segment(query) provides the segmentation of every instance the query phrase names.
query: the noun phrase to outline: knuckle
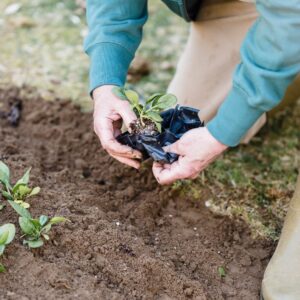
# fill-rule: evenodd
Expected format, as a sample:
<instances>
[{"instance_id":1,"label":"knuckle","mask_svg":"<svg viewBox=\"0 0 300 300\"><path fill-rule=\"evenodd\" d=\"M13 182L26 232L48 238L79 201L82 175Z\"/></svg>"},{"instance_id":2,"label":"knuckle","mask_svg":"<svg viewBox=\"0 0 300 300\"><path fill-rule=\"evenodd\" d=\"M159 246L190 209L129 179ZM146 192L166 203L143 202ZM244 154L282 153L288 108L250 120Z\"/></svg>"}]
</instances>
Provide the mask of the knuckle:
<instances>
[{"instance_id":1,"label":"knuckle","mask_svg":"<svg viewBox=\"0 0 300 300\"><path fill-rule=\"evenodd\" d=\"M127 101L121 101L121 105L124 107L128 108L129 109L131 107L129 102Z\"/></svg>"}]
</instances>

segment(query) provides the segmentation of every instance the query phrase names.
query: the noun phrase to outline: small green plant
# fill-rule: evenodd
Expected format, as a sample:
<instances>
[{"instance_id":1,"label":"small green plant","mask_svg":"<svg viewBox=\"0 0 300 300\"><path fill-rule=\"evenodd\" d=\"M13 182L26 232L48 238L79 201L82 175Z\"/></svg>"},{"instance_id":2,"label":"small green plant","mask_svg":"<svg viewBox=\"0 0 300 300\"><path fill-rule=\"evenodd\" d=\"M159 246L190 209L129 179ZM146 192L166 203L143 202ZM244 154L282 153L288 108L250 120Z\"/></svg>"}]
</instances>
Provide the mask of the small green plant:
<instances>
[{"instance_id":1,"label":"small green plant","mask_svg":"<svg viewBox=\"0 0 300 300\"><path fill-rule=\"evenodd\" d=\"M5 250L6 246L12 242L15 236L16 228L15 230L15 225L11 224L5 224L1 226L0 227L0 256L2 256ZM5 268L0 262L0 273L5 272Z\"/></svg>"},{"instance_id":2,"label":"small green plant","mask_svg":"<svg viewBox=\"0 0 300 300\"><path fill-rule=\"evenodd\" d=\"M139 96L135 91L118 87L114 87L113 92L117 97L123 100L129 101L130 104L137 117L138 117L142 127L144 128L148 125L146 120L153 122L156 126L157 131L161 132L161 122L163 121L160 113L166 109L171 107L175 105L177 101L177 99L174 95L170 94L163 94L157 93L151 96L146 100L144 104L141 103Z\"/></svg>"},{"instance_id":3,"label":"small green plant","mask_svg":"<svg viewBox=\"0 0 300 300\"><path fill-rule=\"evenodd\" d=\"M219 268L218 266L218 273L221 278L222 278L226 277L226 273L225 268L224 266L220 266Z\"/></svg>"},{"instance_id":4,"label":"small green plant","mask_svg":"<svg viewBox=\"0 0 300 300\"><path fill-rule=\"evenodd\" d=\"M16 201L8 200L9 203L13 208L19 215L19 224L22 231L26 239L22 242L32 248L38 248L44 245L44 239L49 241L49 236L48 234L51 229L53 225L64 222L69 220L63 217L57 216L50 218L42 214L38 219L33 218L28 210L15 202Z\"/></svg>"},{"instance_id":5,"label":"small green plant","mask_svg":"<svg viewBox=\"0 0 300 300\"><path fill-rule=\"evenodd\" d=\"M4 162L0 161L0 183L3 185L1 190L3 197L7 199L15 202L25 208L29 208L30 206L27 200L30 197L37 195L40 191L39 187L30 188L28 185L29 184L30 172L31 169L28 169L25 173L22 178L20 178L12 187L10 180L10 171L8 166ZM1 211L1 205L0 208Z\"/></svg>"}]
</instances>

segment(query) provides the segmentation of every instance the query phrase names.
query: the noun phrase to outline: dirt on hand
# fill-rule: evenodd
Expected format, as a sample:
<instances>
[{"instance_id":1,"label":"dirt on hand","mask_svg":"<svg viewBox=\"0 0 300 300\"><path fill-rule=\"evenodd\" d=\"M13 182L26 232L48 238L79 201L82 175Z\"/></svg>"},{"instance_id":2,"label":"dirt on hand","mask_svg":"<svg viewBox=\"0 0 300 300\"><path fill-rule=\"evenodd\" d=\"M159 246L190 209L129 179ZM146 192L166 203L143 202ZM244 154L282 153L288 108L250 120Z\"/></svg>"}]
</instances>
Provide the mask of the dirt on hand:
<instances>
[{"instance_id":1,"label":"dirt on hand","mask_svg":"<svg viewBox=\"0 0 300 300\"><path fill-rule=\"evenodd\" d=\"M262 240L253 240L248 229L242 222L214 215L203 205L210 196L209 191L201 190L198 201L192 200L169 187L160 187L152 176L150 164L146 165L139 171L127 168L108 156L100 147L100 143L92 130L92 115L83 113L69 101L58 101L46 102L36 96L23 97L23 114L19 127L15 128L8 125L6 120L0 120L0 156L10 167L17 179L27 167L32 167L31 184L42 187L41 196L31 199L31 211L33 215L63 215L73 222L54 228L49 242L41 249L31 251L22 245L19 232L14 243L8 247L3 261L8 271L0 275L0 299L108 299L156 299L160 300L175 299L244 299L251 300L258 299L262 275L273 248L269 242ZM17 215L7 206L0 214L0 223L11 222L17 223ZM7 101L19 96L19 89L0 90L0 102ZM221 266L225 271L225 277L221 277L218 270Z\"/></svg>"}]
</instances>

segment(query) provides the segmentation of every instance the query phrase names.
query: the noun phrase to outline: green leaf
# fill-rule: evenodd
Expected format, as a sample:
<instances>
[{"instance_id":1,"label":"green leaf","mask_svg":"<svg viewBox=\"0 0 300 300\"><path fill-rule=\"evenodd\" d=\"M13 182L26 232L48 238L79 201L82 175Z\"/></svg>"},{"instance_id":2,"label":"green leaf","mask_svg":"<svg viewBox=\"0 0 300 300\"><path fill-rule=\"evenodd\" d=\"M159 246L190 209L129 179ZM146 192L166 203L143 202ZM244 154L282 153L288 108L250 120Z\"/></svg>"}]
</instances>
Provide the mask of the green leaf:
<instances>
[{"instance_id":1,"label":"green leaf","mask_svg":"<svg viewBox=\"0 0 300 300\"><path fill-rule=\"evenodd\" d=\"M160 93L156 93L152 95L146 100L146 104L150 105L151 107L155 102L156 100L162 96L164 95Z\"/></svg>"},{"instance_id":2,"label":"green leaf","mask_svg":"<svg viewBox=\"0 0 300 300\"><path fill-rule=\"evenodd\" d=\"M36 229L35 225L31 222L31 220L25 217L19 217L19 224L23 233L29 236L32 236L36 234Z\"/></svg>"},{"instance_id":3,"label":"green leaf","mask_svg":"<svg viewBox=\"0 0 300 300\"><path fill-rule=\"evenodd\" d=\"M41 231L40 230L42 227L40 223L39 219L30 219L31 222L35 227L37 231Z\"/></svg>"},{"instance_id":4,"label":"green leaf","mask_svg":"<svg viewBox=\"0 0 300 300\"><path fill-rule=\"evenodd\" d=\"M10 172L9 168L4 162L0 161L0 182L1 182L6 186L10 186L9 180L10 182Z\"/></svg>"},{"instance_id":5,"label":"green leaf","mask_svg":"<svg viewBox=\"0 0 300 300\"><path fill-rule=\"evenodd\" d=\"M20 185L28 185L29 181L31 168L29 168L25 173L22 178L18 180L16 184L14 185L13 189L13 193L15 193L18 189Z\"/></svg>"},{"instance_id":6,"label":"green leaf","mask_svg":"<svg viewBox=\"0 0 300 300\"><path fill-rule=\"evenodd\" d=\"M50 239L49 236L50 235L44 234L43 233L43 237L46 238L44 239L48 241Z\"/></svg>"},{"instance_id":7,"label":"green leaf","mask_svg":"<svg viewBox=\"0 0 300 300\"><path fill-rule=\"evenodd\" d=\"M10 223L3 225L0 227L0 234L1 236L4 232L8 232L8 234L7 238L5 242L6 245L10 243L11 243L15 236L16 228L15 230L15 225ZM2 242L1 244L3 244Z\"/></svg>"},{"instance_id":8,"label":"green leaf","mask_svg":"<svg viewBox=\"0 0 300 300\"><path fill-rule=\"evenodd\" d=\"M125 94L128 100L133 106L134 107L139 105L139 96L135 91L131 90L125 90Z\"/></svg>"},{"instance_id":9,"label":"green leaf","mask_svg":"<svg viewBox=\"0 0 300 300\"><path fill-rule=\"evenodd\" d=\"M22 208L27 209L30 207L30 204L21 200L15 200L14 202L21 206Z\"/></svg>"},{"instance_id":10,"label":"green leaf","mask_svg":"<svg viewBox=\"0 0 300 300\"><path fill-rule=\"evenodd\" d=\"M218 272L220 277L222 277L222 278L226 276L226 272L224 267L223 266L219 266L221 267L218 267Z\"/></svg>"},{"instance_id":11,"label":"green leaf","mask_svg":"<svg viewBox=\"0 0 300 300\"><path fill-rule=\"evenodd\" d=\"M31 248L38 248L44 245L44 243L42 239L40 237L40 239L32 241L28 240L24 240L24 244L29 244L27 245Z\"/></svg>"},{"instance_id":12,"label":"green leaf","mask_svg":"<svg viewBox=\"0 0 300 300\"><path fill-rule=\"evenodd\" d=\"M4 266L4 264L3 266L0 262L0 273L2 273L6 272L6 270Z\"/></svg>"},{"instance_id":13,"label":"green leaf","mask_svg":"<svg viewBox=\"0 0 300 300\"><path fill-rule=\"evenodd\" d=\"M21 216L25 218L27 218L31 219L31 216L28 210L24 208L15 202L10 200L8 200L9 203L17 213Z\"/></svg>"},{"instance_id":14,"label":"green leaf","mask_svg":"<svg viewBox=\"0 0 300 300\"><path fill-rule=\"evenodd\" d=\"M13 197L7 192L3 190L2 189L2 193L3 197L7 199L8 200L13 200Z\"/></svg>"},{"instance_id":15,"label":"green leaf","mask_svg":"<svg viewBox=\"0 0 300 300\"><path fill-rule=\"evenodd\" d=\"M122 100L128 100L125 94L124 89L125 88L119 87L113 87L112 92L113 94Z\"/></svg>"},{"instance_id":16,"label":"green leaf","mask_svg":"<svg viewBox=\"0 0 300 300\"><path fill-rule=\"evenodd\" d=\"M0 245L0 256L3 255L5 249L5 245Z\"/></svg>"},{"instance_id":17,"label":"green leaf","mask_svg":"<svg viewBox=\"0 0 300 300\"><path fill-rule=\"evenodd\" d=\"M177 103L177 97L171 94L166 94L159 98L155 104L155 107L160 109L163 110L169 108L173 106Z\"/></svg>"},{"instance_id":18,"label":"green leaf","mask_svg":"<svg viewBox=\"0 0 300 300\"><path fill-rule=\"evenodd\" d=\"M47 216L43 215L42 214L39 218L39 222L41 226L43 226L47 223L49 218Z\"/></svg>"},{"instance_id":19,"label":"green leaf","mask_svg":"<svg viewBox=\"0 0 300 300\"><path fill-rule=\"evenodd\" d=\"M163 121L162 117L158 113L150 111L151 112L147 112L146 117L147 117L153 121L156 122L161 122Z\"/></svg>"},{"instance_id":20,"label":"green leaf","mask_svg":"<svg viewBox=\"0 0 300 300\"><path fill-rule=\"evenodd\" d=\"M160 122L155 122L154 120L154 122L156 126L158 131L161 133L162 129L162 126Z\"/></svg>"},{"instance_id":21,"label":"green leaf","mask_svg":"<svg viewBox=\"0 0 300 300\"><path fill-rule=\"evenodd\" d=\"M40 193L40 189L41 191L40 187L37 187L33 188L29 195L30 197L33 196L34 196Z\"/></svg>"},{"instance_id":22,"label":"green leaf","mask_svg":"<svg viewBox=\"0 0 300 300\"><path fill-rule=\"evenodd\" d=\"M27 195L31 193L32 189L25 185L19 185L17 191L22 198L22 199L27 196Z\"/></svg>"},{"instance_id":23,"label":"green leaf","mask_svg":"<svg viewBox=\"0 0 300 300\"><path fill-rule=\"evenodd\" d=\"M131 105L131 107L137 117L141 117L140 116L143 110L143 106L140 104L136 105Z\"/></svg>"},{"instance_id":24,"label":"green leaf","mask_svg":"<svg viewBox=\"0 0 300 300\"><path fill-rule=\"evenodd\" d=\"M4 204L0 204L0 211L4 209L3 208L6 206Z\"/></svg>"},{"instance_id":25,"label":"green leaf","mask_svg":"<svg viewBox=\"0 0 300 300\"><path fill-rule=\"evenodd\" d=\"M4 232L0 234L0 245L5 245L9 235L9 231L4 231Z\"/></svg>"},{"instance_id":26,"label":"green leaf","mask_svg":"<svg viewBox=\"0 0 300 300\"><path fill-rule=\"evenodd\" d=\"M48 223L52 225L57 224L63 222L69 221L69 222L71 221L67 219L67 218L59 216L54 216L56 217L51 218L50 222Z\"/></svg>"},{"instance_id":27,"label":"green leaf","mask_svg":"<svg viewBox=\"0 0 300 300\"><path fill-rule=\"evenodd\" d=\"M52 225L49 223L47 225L43 227L42 232L47 233L51 230Z\"/></svg>"}]
</instances>

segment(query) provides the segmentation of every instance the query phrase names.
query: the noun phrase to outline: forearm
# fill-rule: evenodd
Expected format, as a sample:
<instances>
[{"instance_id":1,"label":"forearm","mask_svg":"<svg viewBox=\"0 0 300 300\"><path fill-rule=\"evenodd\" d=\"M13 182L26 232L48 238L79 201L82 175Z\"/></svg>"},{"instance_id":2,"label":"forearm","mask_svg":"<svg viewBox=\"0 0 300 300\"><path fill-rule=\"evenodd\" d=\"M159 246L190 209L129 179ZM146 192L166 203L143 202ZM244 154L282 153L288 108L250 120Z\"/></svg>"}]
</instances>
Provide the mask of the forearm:
<instances>
[{"instance_id":1,"label":"forearm","mask_svg":"<svg viewBox=\"0 0 300 300\"><path fill-rule=\"evenodd\" d=\"M85 51L89 55L91 63L90 70L90 90L92 91L97 87L108 84L117 85L123 85L125 82L128 68L141 41L142 35L142 28L147 19L147 0L128 0L124 1L118 0L87 0L87 17L89 28L89 33L84 44Z\"/></svg>"},{"instance_id":2,"label":"forearm","mask_svg":"<svg viewBox=\"0 0 300 300\"><path fill-rule=\"evenodd\" d=\"M233 87L227 98L220 108L216 117L208 124L208 128L212 135L224 144L231 146L238 144L240 140L247 131L263 113L270 110L280 102L288 86L300 71L300 0L286 1L277 0L269 1L257 0L257 7L260 17L249 32L241 48L241 62L234 75L233 82Z\"/></svg>"}]
</instances>

